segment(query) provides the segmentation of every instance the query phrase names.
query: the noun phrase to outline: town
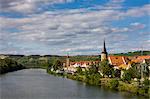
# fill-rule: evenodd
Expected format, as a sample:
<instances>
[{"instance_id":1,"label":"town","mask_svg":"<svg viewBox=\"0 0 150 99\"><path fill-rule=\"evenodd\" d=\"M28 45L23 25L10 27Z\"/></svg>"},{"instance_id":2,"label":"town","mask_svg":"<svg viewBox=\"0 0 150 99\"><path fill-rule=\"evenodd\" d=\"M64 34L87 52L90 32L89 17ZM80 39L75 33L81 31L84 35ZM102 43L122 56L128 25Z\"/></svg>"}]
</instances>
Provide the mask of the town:
<instances>
[{"instance_id":1,"label":"town","mask_svg":"<svg viewBox=\"0 0 150 99\"><path fill-rule=\"evenodd\" d=\"M74 58L72 58L76 56L69 56L71 55L64 56L60 56L46 55L42 56L38 55L32 55L28 56L22 55L1 55L0 58L0 67L1 65L0 72L1 74L6 73L11 71L15 71L20 69L33 68L43 68L47 70L47 73L58 76L66 77L67 78L80 81L91 85L96 85L106 87L115 90L130 92L134 94L140 95L149 96L150 92L149 88L150 74L150 55L143 55L141 54L142 50L139 54L141 55L125 56L127 55L112 55L107 52L105 40L104 39L103 46L103 47L101 51L101 54L97 57L87 59L80 56L78 57L82 57L78 59Z\"/></svg>"},{"instance_id":2,"label":"town","mask_svg":"<svg viewBox=\"0 0 150 99\"><path fill-rule=\"evenodd\" d=\"M0 99L150 99L150 0L0 0Z\"/></svg>"},{"instance_id":3,"label":"town","mask_svg":"<svg viewBox=\"0 0 150 99\"><path fill-rule=\"evenodd\" d=\"M71 62L68 55L66 58L66 62L63 63L63 67L64 71L69 73L73 73L77 72L77 68L81 68L82 70L83 71L88 70L93 65L97 65L104 61L108 60L108 62L112 67L115 70L119 70L120 72L120 76L122 79L123 71L126 70L127 70L131 68L134 63L135 65L136 71L139 71L139 74L141 74L141 79L143 80L144 78L148 78L150 75L148 75L148 73L150 69L150 55L140 56L134 56L130 57L129 55L129 57L125 56L118 56L108 55L106 48L105 42L104 40L103 48L101 54L101 60L97 61L87 61ZM99 71L100 74L103 75L105 75L101 72L103 71ZM53 68L52 69L53 71Z\"/></svg>"},{"instance_id":4,"label":"town","mask_svg":"<svg viewBox=\"0 0 150 99\"><path fill-rule=\"evenodd\" d=\"M64 72L73 74L76 73L78 68L79 68L83 71L89 70L94 65L96 66L100 64L105 61L109 61L108 62L111 67L112 68L117 71L119 71L119 77L122 78L123 76L124 71L129 69L133 67L134 65L135 70L139 76L140 76L141 80L148 79L150 80L150 76L149 72L150 68L150 55L132 56L122 56L108 55L106 48L105 41L104 42L103 47L100 57L101 55L101 59L96 61L83 61L71 62L70 59L70 55L66 56L66 60L67 61L63 62L63 68L60 69L62 70L57 70L52 67L52 68L49 69L52 71L56 71L58 73L62 73ZM98 71L101 75L102 76L106 76L110 77L113 75L108 75L102 74L104 73L100 70ZM136 81L136 76L135 79Z\"/></svg>"}]
</instances>

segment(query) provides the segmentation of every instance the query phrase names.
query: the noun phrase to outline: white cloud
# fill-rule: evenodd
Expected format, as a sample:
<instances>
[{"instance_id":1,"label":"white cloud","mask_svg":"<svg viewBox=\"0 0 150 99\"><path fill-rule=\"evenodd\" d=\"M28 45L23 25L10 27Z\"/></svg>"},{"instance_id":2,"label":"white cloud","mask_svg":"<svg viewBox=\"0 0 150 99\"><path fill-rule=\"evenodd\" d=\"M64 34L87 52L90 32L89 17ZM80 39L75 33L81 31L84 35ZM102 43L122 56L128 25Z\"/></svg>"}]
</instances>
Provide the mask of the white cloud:
<instances>
[{"instance_id":1,"label":"white cloud","mask_svg":"<svg viewBox=\"0 0 150 99\"><path fill-rule=\"evenodd\" d=\"M135 29L142 29L146 27L145 24L140 24L142 23L134 22L136 23L131 23L132 28Z\"/></svg>"},{"instance_id":2,"label":"white cloud","mask_svg":"<svg viewBox=\"0 0 150 99\"><path fill-rule=\"evenodd\" d=\"M127 11L125 12L127 13L124 13L125 16L138 17L146 15L150 15L150 4L146 4L148 5L144 5L143 7L136 7L131 9Z\"/></svg>"},{"instance_id":3,"label":"white cloud","mask_svg":"<svg viewBox=\"0 0 150 99\"><path fill-rule=\"evenodd\" d=\"M121 27L115 27L110 25L111 22L121 20L126 19L126 17L138 17L147 15L149 11L149 5L146 5L140 8L133 8L126 11L125 11L110 9L101 10L99 9L91 11L90 9L76 9L56 11L47 11L43 13L37 14L31 14L24 18L8 18L0 17L1 23L2 32L0 32L0 34L3 37L1 41L6 42L11 42L11 45L12 49L6 50L9 47L6 45L2 46L2 51L13 52L25 46L25 48L21 49L21 51L26 50L28 51L27 53L34 53L37 48L39 52L40 53L46 53L53 52L53 54L64 54L61 52L68 51L74 51L74 54L88 54L89 52L94 53L98 53L100 50L104 37L106 38L109 48L119 48L120 50L129 49L134 42L128 45L131 45L129 46L124 46L121 44L126 44L128 40L129 35L128 32L133 32L146 27L146 25L138 22L132 23L127 26ZM17 32L11 33L7 30L16 28ZM123 2L123 0L115 0L112 2ZM32 4L31 8L29 7L25 7L28 9L35 8ZM133 14L137 13L137 12L141 14L137 16ZM67 0L56 0L60 2L62 2ZM134 48L137 48L138 44L135 44ZM18 5L18 7L18 8L21 11L25 9L20 9ZM17 10L17 8L14 8L14 10ZM25 1L27 2L32 2L30 1ZM17 6L11 6L13 7L17 7ZM13 4L16 5L18 4ZM140 42L135 42L138 43ZM25 51L23 52L26 53Z\"/></svg>"},{"instance_id":4,"label":"white cloud","mask_svg":"<svg viewBox=\"0 0 150 99\"><path fill-rule=\"evenodd\" d=\"M37 11L39 5L40 6L41 4L48 5L56 4L63 3L67 3L75 1L73 0L0 0L0 4L2 4L0 11L14 11L24 13L30 13L34 11Z\"/></svg>"}]
</instances>

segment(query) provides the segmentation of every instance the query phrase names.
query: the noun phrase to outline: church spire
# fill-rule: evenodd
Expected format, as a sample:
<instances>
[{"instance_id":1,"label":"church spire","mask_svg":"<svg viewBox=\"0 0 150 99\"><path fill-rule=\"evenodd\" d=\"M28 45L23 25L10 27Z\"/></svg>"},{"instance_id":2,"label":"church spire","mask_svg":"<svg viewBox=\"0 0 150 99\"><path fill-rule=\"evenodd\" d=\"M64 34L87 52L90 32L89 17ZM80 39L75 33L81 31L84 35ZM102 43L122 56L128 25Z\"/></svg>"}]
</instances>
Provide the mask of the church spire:
<instances>
[{"instance_id":1,"label":"church spire","mask_svg":"<svg viewBox=\"0 0 150 99\"><path fill-rule=\"evenodd\" d=\"M69 53L67 53L66 63L66 67L69 67L70 65L70 60Z\"/></svg>"},{"instance_id":2,"label":"church spire","mask_svg":"<svg viewBox=\"0 0 150 99\"><path fill-rule=\"evenodd\" d=\"M107 54L107 52L105 43L105 39L104 38L103 46L102 53Z\"/></svg>"},{"instance_id":3,"label":"church spire","mask_svg":"<svg viewBox=\"0 0 150 99\"><path fill-rule=\"evenodd\" d=\"M101 61L108 59L107 58L107 52L105 43L105 39L104 38L103 48L101 54Z\"/></svg>"}]
</instances>

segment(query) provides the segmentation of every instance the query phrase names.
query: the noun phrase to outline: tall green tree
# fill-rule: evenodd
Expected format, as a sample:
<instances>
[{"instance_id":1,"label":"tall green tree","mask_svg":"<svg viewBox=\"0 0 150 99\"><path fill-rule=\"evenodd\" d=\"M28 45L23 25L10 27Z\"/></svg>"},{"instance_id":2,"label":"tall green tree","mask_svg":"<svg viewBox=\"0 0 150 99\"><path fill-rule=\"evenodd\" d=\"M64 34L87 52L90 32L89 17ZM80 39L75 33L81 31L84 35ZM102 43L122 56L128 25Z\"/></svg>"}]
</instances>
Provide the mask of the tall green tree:
<instances>
[{"instance_id":1,"label":"tall green tree","mask_svg":"<svg viewBox=\"0 0 150 99\"><path fill-rule=\"evenodd\" d=\"M132 63L131 66L132 67L128 69L128 71L131 76L131 78L140 78L140 70L137 69L139 65L140 64L134 63Z\"/></svg>"},{"instance_id":2,"label":"tall green tree","mask_svg":"<svg viewBox=\"0 0 150 99\"><path fill-rule=\"evenodd\" d=\"M140 76L140 71L136 68L138 68L139 64L133 63L132 65L131 63L131 68L127 69L129 70L124 70L123 79L124 81L128 81L128 82L133 78L138 78L139 80Z\"/></svg>"},{"instance_id":3,"label":"tall green tree","mask_svg":"<svg viewBox=\"0 0 150 99\"><path fill-rule=\"evenodd\" d=\"M81 75L83 74L82 69L81 67L77 67L77 73Z\"/></svg>"},{"instance_id":4,"label":"tall green tree","mask_svg":"<svg viewBox=\"0 0 150 99\"><path fill-rule=\"evenodd\" d=\"M92 64L90 70L89 68L89 73L90 75L98 73L98 67L96 65Z\"/></svg>"},{"instance_id":5,"label":"tall green tree","mask_svg":"<svg viewBox=\"0 0 150 99\"><path fill-rule=\"evenodd\" d=\"M54 61L53 66L52 66L55 71L58 70L62 69L63 67L63 65L61 61L57 59L57 60Z\"/></svg>"},{"instance_id":6,"label":"tall green tree","mask_svg":"<svg viewBox=\"0 0 150 99\"><path fill-rule=\"evenodd\" d=\"M127 82L131 81L132 76L131 75L131 74L128 70L124 70L123 78L122 79L123 81L127 81Z\"/></svg>"},{"instance_id":7,"label":"tall green tree","mask_svg":"<svg viewBox=\"0 0 150 99\"><path fill-rule=\"evenodd\" d=\"M100 63L100 67L99 68L103 75L104 76L105 75L109 77L110 75L112 77L114 75L114 71L113 67L109 64L108 60L105 60Z\"/></svg>"}]
</instances>

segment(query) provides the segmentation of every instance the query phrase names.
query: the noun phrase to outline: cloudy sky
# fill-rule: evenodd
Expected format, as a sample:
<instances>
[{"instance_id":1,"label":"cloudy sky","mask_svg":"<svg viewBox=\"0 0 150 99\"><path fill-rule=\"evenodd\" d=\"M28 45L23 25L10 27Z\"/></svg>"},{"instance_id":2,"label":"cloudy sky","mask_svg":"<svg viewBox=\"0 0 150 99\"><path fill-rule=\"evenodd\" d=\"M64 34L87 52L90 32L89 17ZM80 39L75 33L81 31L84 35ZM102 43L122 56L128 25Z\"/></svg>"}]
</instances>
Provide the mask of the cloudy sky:
<instances>
[{"instance_id":1,"label":"cloudy sky","mask_svg":"<svg viewBox=\"0 0 150 99\"><path fill-rule=\"evenodd\" d=\"M108 53L112 53L125 52L139 50L150 50L150 5L149 0L0 0L0 54L27 54L25 55L33 54L40 54L42 55L47 54L51 54L64 55L68 52L73 55L86 55L99 54L101 51L104 38L105 38L107 47Z\"/></svg>"}]
</instances>

